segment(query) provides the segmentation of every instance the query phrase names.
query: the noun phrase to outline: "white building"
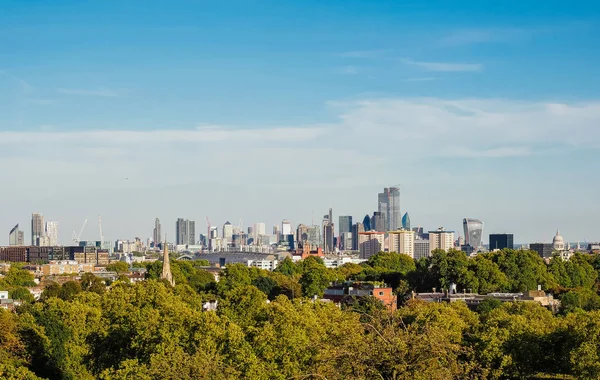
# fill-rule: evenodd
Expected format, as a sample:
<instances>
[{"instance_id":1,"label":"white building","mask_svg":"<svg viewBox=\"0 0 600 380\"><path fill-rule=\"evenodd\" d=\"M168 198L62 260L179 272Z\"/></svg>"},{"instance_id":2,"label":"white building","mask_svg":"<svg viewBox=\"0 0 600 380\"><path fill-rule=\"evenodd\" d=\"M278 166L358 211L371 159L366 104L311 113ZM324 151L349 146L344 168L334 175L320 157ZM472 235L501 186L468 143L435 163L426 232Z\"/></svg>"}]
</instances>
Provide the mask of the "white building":
<instances>
[{"instance_id":1,"label":"white building","mask_svg":"<svg viewBox=\"0 0 600 380\"><path fill-rule=\"evenodd\" d=\"M566 250L565 245L564 239L563 238L560 234L558 230L557 230L556 234L553 239L552 247L554 251L556 251L561 252Z\"/></svg>"},{"instance_id":2,"label":"white building","mask_svg":"<svg viewBox=\"0 0 600 380\"><path fill-rule=\"evenodd\" d=\"M414 231L408 230L397 230L395 231L390 231L388 234L388 248L390 252L395 252L405 254L413 258L414 258L414 247L415 235Z\"/></svg>"},{"instance_id":3,"label":"white building","mask_svg":"<svg viewBox=\"0 0 600 380\"><path fill-rule=\"evenodd\" d=\"M255 232L258 236L265 235L266 235L266 224L261 222L255 224Z\"/></svg>"},{"instance_id":4,"label":"white building","mask_svg":"<svg viewBox=\"0 0 600 380\"><path fill-rule=\"evenodd\" d=\"M228 243L232 242L233 231L233 227L231 223L228 220L223 226L223 233L222 237L225 242Z\"/></svg>"},{"instance_id":5,"label":"white building","mask_svg":"<svg viewBox=\"0 0 600 380\"><path fill-rule=\"evenodd\" d=\"M371 231L359 233L359 243L360 259L368 259L372 256L384 250L385 236L384 232Z\"/></svg>"},{"instance_id":6,"label":"white building","mask_svg":"<svg viewBox=\"0 0 600 380\"><path fill-rule=\"evenodd\" d=\"M282 222L282 226L281 231L283 235L290 235L292 234L292 230L291 223L287 220L283 220Z\"/></svg>"},{"instance_id":7,"label":"white building","mask_svg":"<svg viewBox=\"0 0 600 380\"><path fill-rule=\"evenodd\" d=\"M277 266L278 264L278 260L247 260L247 266L250 267L254 267L270 271L274 270Z\"/></svg>"},{"instance_id":8,"label":"white building","mask_svg":"<svg viewBox=\"0 0 600 380\"><path fill-rule=\"evenodd\" d=\"M454 248L455 235L455 231L446 231L442 226L435 231L429 231L429 237L430 253L438 249L448 251Z\"/></svg>"},{"instance_id":9,"label":"white building","mask_svg":"<svg viewBox=\"0 0 600 380\"><path fill-rule=\"evenodd\" d=\"M45 234L48 238L48 245L51 246L57 246L58 244L58 221L47 221L45 224Z\"/></svg>"}]
</instances>

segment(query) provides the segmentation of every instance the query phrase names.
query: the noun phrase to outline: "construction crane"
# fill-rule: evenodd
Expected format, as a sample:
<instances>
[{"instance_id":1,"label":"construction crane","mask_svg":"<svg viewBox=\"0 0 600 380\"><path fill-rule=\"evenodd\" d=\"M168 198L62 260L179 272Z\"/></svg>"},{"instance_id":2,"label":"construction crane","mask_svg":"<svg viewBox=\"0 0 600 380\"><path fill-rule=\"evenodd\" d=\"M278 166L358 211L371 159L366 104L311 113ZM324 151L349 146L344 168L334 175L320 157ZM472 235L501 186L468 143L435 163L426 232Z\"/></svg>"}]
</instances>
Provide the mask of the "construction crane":
<instances>
[{"instance_id":1,"label":"construction crane","mask_svg":"<svg viewBox=\"0 0 600 380\"><path fill-rule=\"evenodd\" d=\"M208 218L208 216L206 216L207 230L207 239L210 239L211 235L211 224Z\"/></svg>"},{"instance_id":2,"label":"construction crane","mask_svg":"<svg viewBox=\"0 0 600 380\"><path fill-rule=\"evenodd\" d=\"M85 228L88 221L87 217L84 221L82 226L78 235L76 233L74 229L73 232L73 242L76 242L74 243L79 244L83 231Z\"/></svg>"}]
</instances>

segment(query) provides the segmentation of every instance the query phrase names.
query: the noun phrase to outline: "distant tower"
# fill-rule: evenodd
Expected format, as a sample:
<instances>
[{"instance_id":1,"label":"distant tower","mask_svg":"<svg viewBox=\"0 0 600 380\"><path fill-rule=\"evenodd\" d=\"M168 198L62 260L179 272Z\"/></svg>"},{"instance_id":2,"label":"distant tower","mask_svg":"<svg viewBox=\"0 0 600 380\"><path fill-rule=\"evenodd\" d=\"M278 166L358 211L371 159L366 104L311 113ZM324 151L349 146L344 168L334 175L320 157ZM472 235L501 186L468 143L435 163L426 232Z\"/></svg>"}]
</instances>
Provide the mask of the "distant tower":
<instances>
[{"instance_id":1,"label":"distant tower","mask_svg":"<svg viewBox=\"0 0 600 380\"><path fill-rule=\"evenodd\" d=\"M161 277L161 279L167 280L172 286L175 286L175 282L172 275L170 265L169 250L167 241L165 236L164 250L163 253L163 267Z\"/></svg>"},{"instance_id":2,"label":"distant tower","mask_svg":"<svg viewBox=\"0 0 600 380\"><path fill-rule=\"evenodd\" d=\"M411 230L411 223L409 215L407 211L402 218L402 228L406 230Z\"/></svg>"}]
</instances>

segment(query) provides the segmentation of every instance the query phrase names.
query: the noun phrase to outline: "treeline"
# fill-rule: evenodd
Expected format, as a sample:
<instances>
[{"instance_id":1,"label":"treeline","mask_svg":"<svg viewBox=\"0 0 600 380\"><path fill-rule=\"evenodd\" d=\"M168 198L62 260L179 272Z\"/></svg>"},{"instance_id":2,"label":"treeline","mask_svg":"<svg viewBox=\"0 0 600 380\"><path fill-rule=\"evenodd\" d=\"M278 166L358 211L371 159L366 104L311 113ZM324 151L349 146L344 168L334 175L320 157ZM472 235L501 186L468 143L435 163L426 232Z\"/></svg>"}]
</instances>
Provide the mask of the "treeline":
<instances>
[{"instance_id":1,"label":"treeline","mask_svg":"<svg viewBox=\"0 0 600 380\"><path fill-rule=\"evenodd\" d=\"M405 379L568 378L596 379L600 377L600 313L591 298L597 297L598 258L578 255L566 263L555 258L548 266L534 254L524 251L506 251L468 259L462 252L436 252L431 258L416 262L404 255L380 252L363 265L350 264L334 269L327 269L319 259L311 257L299 263L285 259L275 272L269 272L234 263L223 270L219 282L197 263L173 261L172 268L176 283L174 288L158 279L163 266L158 261L148 266L147 281L133 285L123 276L106 288L106 282L88 273L81 280L48 286L39 302L28 301L15 312L0 311L0 378L17 379L323 379ZM462 303L430 304L409 300L394 313L387 312L377 300L368 299L338 307L330 303L313 302L310 297L321 294L330 282L349 279L392 282L400 298L412 291L428 291L434 287L442 289L451 283L478 292L527 290L541 285L566 300L576 298L558 316L534 303L501 303L487 299L475 313ZM2 281L17 279L22 284L29 280L24 271L15 268ZM218 312L202 312L202 304L209 300L219 300Z\"/></svg>"}]
</instances>

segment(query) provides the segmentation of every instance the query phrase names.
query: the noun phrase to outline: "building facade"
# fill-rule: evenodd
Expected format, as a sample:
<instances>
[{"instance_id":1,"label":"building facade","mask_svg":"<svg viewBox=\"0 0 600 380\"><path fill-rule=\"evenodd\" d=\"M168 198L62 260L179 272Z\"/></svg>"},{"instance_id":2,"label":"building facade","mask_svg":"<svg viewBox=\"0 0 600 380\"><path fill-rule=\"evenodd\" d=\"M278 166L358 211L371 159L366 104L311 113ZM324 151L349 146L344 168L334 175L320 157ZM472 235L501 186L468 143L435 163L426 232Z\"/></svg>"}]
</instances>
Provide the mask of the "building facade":
<instances>
[{"instance_id":1,"label":"building facade","mask_svg":"<svg viewBox=\"0 0 600 380\"><path fill-rule=\"evenodd\" d=\"M40 213L33 213L31 223L31 246L37 246L39 242L40 237L44 236L44 216Z\"/></svg>"},{"instance_id":2,"label":"building facade","mask_svg":"<svg viewBox=\"0 0 600 380\"><path fill-rule=\"evenodd\" d=\"M366 232L359 233L359 250L361 259L367 259L376 254L384 250L385 239L385 235L383 232L370 231Z\"/></svg>"},{"instance_id":3,"label":"building facade","mask_svg":"<svg viewBox=\"0 0 600 380\"><path fill-rule=\"evenodd\" d=\"M484 223L481 220L472 218L464 218L463 221L463 226L465 238L465 244L471 246L474 253L478 252L481 247L482 243L482 236Z\"/></svg>"},{"instance_id":4,"label":"building facade","mask_svg":"<svg viewBox=\"0 0 600 380\"><path fill-rule=\"evenodd\" d=\"M549 243L534 243L530 244L530 250L533 251L537 252L540 257L543 258L548 258L552 257L553 249L553 245Z\"/></svg>"},{"instance_id":5,"label":"building facade","mask_svg":"<svg viewBox=\"0 0 600 380\"><path fill-rule=\"evenodd\" d=\"M409 230L397 230L388 232L388 248L390 252L395 252L408 255L414 259L414 251L415 235L413 231Z\"/></svg>"},{"instance_id":6,"label":"building facade","mask_svg":"<svg viewBox=\"0 0 600 380\"><path fill-rule=\"evenodd\" d=\"M359 234L366 231L365 230L363 223L357 222L359 223L357 223L353 225L352 234L352 250L354 251L358 251L359 249Z\"/></svg>"},{"instance_id":7,"label":"building facade","mask_svg":"<svg viewBox=\"0 0 600 380\"><path fill-rule=\"evenodd\" d=\"M429 237L430 253L438 249L446 251L450 250L454 248L455 232L446 230L442 227L441 227L434 231L429 231Z\"/></svg>"},{"instance_id":8,"label":"building facade","mask_svg":"<svg viewBox=\"0 0 600 380\"><path fill-rule=\"evenodd\" d=\"M510 249L514 249L514 238L513 234L489 234L489 245L488 249L491 251L495 250Z\"/></svg>"},{"instance_id":9,"label":"building facade","mask_svg":"<svg viewBox=\"0 0 600 380\"><path fill-rule=\"evenodd\" d=\"M428 239L423 239L417 238L414 242L414 254L413 259L418 260L422 258L430 257L431 255L430 243Z\"/></svg>"},{"instance_id":10,"label":"building facade","mask_svg":"<svg viewBox=\"0 0 600 380\"><path fill-rule=\"evenodd\" d=\"M19 224L18 224L13 227L9 233L9 245L12 246L23 246L24 244L24 232L19 229Z\"/></svg>"},{"instance_id":11,"label":"building facade","mask_svg":"<svg viewBox=\"0 0 600 380\"><path fill-rule=\"evenodd\" d=\"M376 228L381 231L396 230L401 228L400 197L400 187L390 187L388 188L384 188L383 192L378 194L378 211L382 216L384 220L383 225Z\"/></svg>"},{"instance_id":12,"label":"building facade","mask_svg":"<svg viewBox=\"0 0 600 380\"><path fill-rule=\"evenodd\" d=\"M154 227L153 232L153 237L154 247L158 247L161 243L162 241L162 237L161 224L159 218L156 218Z\"/></svg>"},{"instance_id":13,"label":"building facade","mask_svg":"<svg viewBox=\"0 0 600 380\"><path fill-rule=\"evenodd\" d=\"M402 218L402 229L407 230L411 230L411 223L409 215L407 211Z\"/></svg>"},{"instance_id":14,"label":"building facade","mask_svg":"<svg viewBox=\"0 0 600 380\"><path fill-rule=\"evenodd\" d=\"M338 225L339 232L338 236L342 236L343 233L351 233L352 231L352 216L339 216L339 227Z\"/></svg>"},{"instance_id":15,"label":"building facade","mask_svg":"<svg viewBox=\"0 0 600 380\"><path fill-rule=\"evenodd\" d=\"M176 222L176 245L195 245L196 240L195 237L195 222L193 221L181 218L178 218Z\"/></svg>"},{"instance_id":16,"label":"building facade","mask_svg":"<svg viewBox=\"0 0 600 380\"><path fill-rule=\"evenodd\" d=\"M59 226L58 221L49 221L45 222L45 235L46 235L48 239L47 246L58 246L59 236L58 238L59 232Z\"/></svg>"}]
</instances>

